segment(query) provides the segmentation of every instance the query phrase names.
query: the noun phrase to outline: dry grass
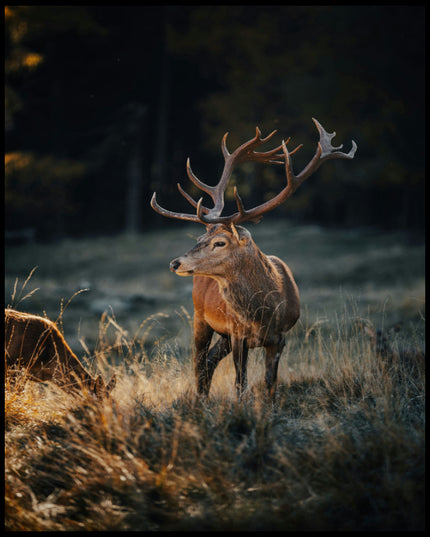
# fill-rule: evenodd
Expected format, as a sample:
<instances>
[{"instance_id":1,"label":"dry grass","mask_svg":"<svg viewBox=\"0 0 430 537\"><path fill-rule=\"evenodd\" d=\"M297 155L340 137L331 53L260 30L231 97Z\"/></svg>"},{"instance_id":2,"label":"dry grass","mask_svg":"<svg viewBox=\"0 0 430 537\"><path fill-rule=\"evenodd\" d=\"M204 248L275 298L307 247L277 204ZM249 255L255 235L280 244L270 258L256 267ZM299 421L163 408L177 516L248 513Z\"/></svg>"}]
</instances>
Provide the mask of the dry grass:
<instances>
[{"instance_id":1,"label":"dry grass","mask_svg":"<svg viewBox=\"0 0 430 537\"><path fill-rule=\"evenodd\" d=\"M317 326L312 330L313 338L293 337L288 353L301 357L299 367L288 367L286 355L283 360L278 391L275 402L266 401L262 384L262 356L255 352L250 365L250 389L240 403L233 394L231 358L226 358L215 373L213 395L206 401L198 401L193 392L190 356L178 356L169 343L161 343L152 357L133 361L130 355L121 365L108 365L109 345L100 336L96 366L108 376L115 370L120 380L110 401L102 405L92 400L76 399L51 386L24 382L6 386L6 529L18 531L125 530L415 530L424 529L424 378L410 378L406 373L389 371L376 361L365 338L342 327L328 339ZM103 324L113 324L106 315Z\"/></svg>"},{"instance_id":2,"label":"dry grass","mask_svg":"<svg viewBox=\"0 0 430 537\"><path fill-rule=\"evenodd\" d=\"M278 391L274 402L264 399L262 353L254 350L249 363L249 389L240 402L236 400L231 356L223 360L215 372L209 400L196 400L192 369L190 288L187 281L168 274L168 260L186 250L192 241L181 232L97 240L69 241L60 244L9 248L6 253L6 296L11 296L16 276L24 281L33 266L40 265L24 289L16 289L14 305L58 319L68 340L92 373L99 372L107 379L116 371L119 382L106 403L71 396L50 384L35 384L23 378L5 385L5 521L7 531L116 531L302 530L355 531L424 530L424 492L425 400L424 379L400 370L389 370L376 360L365 335L352 330L357 316L381 325L404 319L404 338L413 346L423 347L424 277L422 246L407 245L401 237L360 235L295 228L272 223L255 227L258 244L264 245L263 251L283 256L297 274L303 304L301 320L291 332L280 366ZM104 313L96 308L103 299L114 305ZM74 297L70 303L58 307L59 297ZM87 282L92 291L74 296ZM155 247L162 236L164 249Z\"/></svg>"}]
</instances>

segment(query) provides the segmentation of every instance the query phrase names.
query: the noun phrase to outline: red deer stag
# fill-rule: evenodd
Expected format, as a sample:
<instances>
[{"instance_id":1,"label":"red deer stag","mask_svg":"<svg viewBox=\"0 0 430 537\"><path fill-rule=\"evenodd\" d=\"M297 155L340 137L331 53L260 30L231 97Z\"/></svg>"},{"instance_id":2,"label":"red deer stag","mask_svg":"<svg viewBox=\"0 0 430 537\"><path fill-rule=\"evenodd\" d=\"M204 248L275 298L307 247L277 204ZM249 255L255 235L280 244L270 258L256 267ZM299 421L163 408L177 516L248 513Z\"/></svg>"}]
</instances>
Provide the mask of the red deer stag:
<instances>
[{"instance_id":1,"label":"red deer stag","mask_svg":"<svg viewBox=\"0 0 430 537\"><path fill-rule=\"evenodd\" d=\"M115 374L106 386L101 376L94 378L86 371L68 345L61 333L53 322L45 318L5 308L5 374L13 374L23 369L28 373L30 380L41 381L51 381L68 391L81 389L95 395L100 399L107 397L116 384Z\"/></svg>"},{"instance_id":2,"label":"red deer stag","mask_svg":"<svg viewBox=\"0 0 430 537\"><path fill-rule=\"evenodd\" d=\"M197 202L178 185L179 192L196 208L196 214L186 214L169 211L159 206L154 192L151 202L152 209L167 217L201 223L206 226L206 233L198 238L196 246L170 263L171 270L180 276L193 276L194 327L195 351L194 363L198 394L208 395L214 370L220 361L232 351L236 374L235 384L239 397L246 386L246 377L248 349L258 347L265 347L265 381L269 393L272 397L276 388L278 364L284 345L285 333L293 327L299 317L300 306L298 289L289 267L277 257L264 255L255 244L249 232L238 224L249 221L258 222L265 213L275 208L289 198L302 182L315 172L322 163L329 159L353 159L357 147L354 141L349 154L338 151L343 147L333 147L330 142L336 133L327 133L317 120L313 120L321 136L314 156L304 169L296 176L293 172L290 156L298 150L301 146L290 152L286 148L287 142L267 152L256 152L257 148L272 138L276 130L263 139L257 126L255 137L245 143L230 154L226 146L227 132L223 138L221 146L225 164L219 183L212 187L200 181L193 173L187 159L187 172L190 180L200 189L211 197L214 205L210 210L202 205L203 197ZM283 190L270 200L254 208L246 210L236 188L234 194L238 211L230 216L221 216L224 206L224 193L235 165L250 161L285 165L287 184ZM221 336L215 344L209 348L214 331Z\"/></svg>"}]
</instances>

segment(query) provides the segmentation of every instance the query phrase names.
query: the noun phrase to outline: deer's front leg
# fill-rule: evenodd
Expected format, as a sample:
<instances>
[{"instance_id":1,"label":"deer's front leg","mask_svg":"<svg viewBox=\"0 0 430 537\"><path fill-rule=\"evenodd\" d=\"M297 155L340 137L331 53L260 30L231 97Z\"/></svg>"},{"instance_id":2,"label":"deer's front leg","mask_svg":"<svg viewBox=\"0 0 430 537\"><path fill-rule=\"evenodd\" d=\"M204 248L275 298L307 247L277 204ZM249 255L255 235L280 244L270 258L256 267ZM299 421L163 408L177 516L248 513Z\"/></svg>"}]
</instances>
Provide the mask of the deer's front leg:
<instances>
[{"instance_id":1,"label":"deer's front leg","mask_svg":"<svg viewBox=\"0 0 430 537\"><path fill-rule=\"evenodd\" d=\"M268 395L272 398L275 394L277 383L277 377L279 361L284 345L283 341L282 344L265 347L265 365L266 369L265 374L265 379Z\"/></svg>"},{"instance_id":2,"label":"deer's front leg","mask_svg":"<svg viewBox=\"0 0 430 537\"><path fill-rule=\"evenodd\" d=\"M232 343L233 359L236 371L235 387L236 387L238 397L240 397L246 388L247 384L247 368L248 350L248 346L246 340L237 338L232 338Z\"/></svg>"},{"instance_id":3,"label":"deer's front leg","mask_svg":"<svg viewBox=\"0 0 430 537\"><path fill-rule=\"evenodd\" d=\"M213 375L216 368L221 359L228 355L231 350L230 342L227 337L221 336L211 349L210 346L213 333L213 329L207 323L195 321L194 325L195 335L195 340L196 352L194 360L195 372L197 387L197 391L199 395L208 396Z\"/></svg>"}]
</instances>

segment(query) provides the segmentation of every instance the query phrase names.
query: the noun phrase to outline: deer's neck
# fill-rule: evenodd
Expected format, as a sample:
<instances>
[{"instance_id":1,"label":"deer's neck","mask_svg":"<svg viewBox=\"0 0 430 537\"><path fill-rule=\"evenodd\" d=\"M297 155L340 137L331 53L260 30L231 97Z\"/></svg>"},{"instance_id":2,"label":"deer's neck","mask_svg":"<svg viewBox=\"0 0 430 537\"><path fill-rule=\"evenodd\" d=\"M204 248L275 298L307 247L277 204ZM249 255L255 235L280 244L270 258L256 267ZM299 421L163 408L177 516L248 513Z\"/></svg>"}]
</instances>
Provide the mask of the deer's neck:
<instances>
[{"instance_id":1,"label":"deer's neck","mask_svg":"<svg viewBox=\"0 0 430 537\"><path fill-rule=\"evenodd\" d=\"M259 250L256 246L253 255L237 259L232 270L224 276L217 278L222 296L232 310L243 320L255 321L259 320L263 321L264 317L268 315L273 315L273 310L279 305L282 286L278 272L269 259Z\"/></svg>"}]
</instances>

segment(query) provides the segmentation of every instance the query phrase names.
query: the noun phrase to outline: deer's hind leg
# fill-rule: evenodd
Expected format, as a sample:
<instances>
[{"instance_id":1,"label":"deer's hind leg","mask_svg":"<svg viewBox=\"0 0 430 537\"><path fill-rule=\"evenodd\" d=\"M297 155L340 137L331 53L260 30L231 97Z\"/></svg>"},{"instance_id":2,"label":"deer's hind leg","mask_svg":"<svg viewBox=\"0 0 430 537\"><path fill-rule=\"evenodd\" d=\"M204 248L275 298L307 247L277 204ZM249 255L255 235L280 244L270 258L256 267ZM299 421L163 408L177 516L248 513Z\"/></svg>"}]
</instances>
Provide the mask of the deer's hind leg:
<instances>
[{"instance_id":1,"label":"deer's hind leg","mask_svg":"<svg viewBox=\"0 0 430 537\"><path fill-rule=\"evenodd\" d=\"M247 386L247 372L248 346L246 340L241 339L237 338L233 338L233 344L232 342L233 352L233 359L236 371L235 384L237 395L240 398Z\"/></svg>"},{"instance_id":2,"label":"deer's hind leg","mask_svg":"<svg viewBox=\"0 0 430 537\"><path fill-rule=\"evenodd\" d=\"M265 347L265 378L266 386L269 397L273 398L276 392L279 360L284 346L283 341L277 345L269 346Z\"/></svg>"},{"instance_id":3,"label":"deer's hind leg","mask_svg":"<svg viewBox=\"0 0 430 537\"><path fill-rule=\"evenodd\" d=\"M195 344L196 350L194 360L195 373L197 386L197 391L199 395L208 396L213 374L219 362L231 352L231 346L228 338L222 335L211 348L210 345L214 331L208 324L203 321L194 321Z\"/></svg>"}]
</instances>

